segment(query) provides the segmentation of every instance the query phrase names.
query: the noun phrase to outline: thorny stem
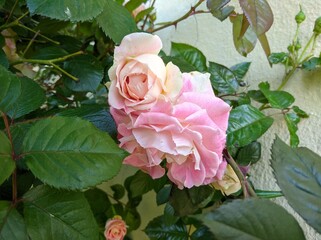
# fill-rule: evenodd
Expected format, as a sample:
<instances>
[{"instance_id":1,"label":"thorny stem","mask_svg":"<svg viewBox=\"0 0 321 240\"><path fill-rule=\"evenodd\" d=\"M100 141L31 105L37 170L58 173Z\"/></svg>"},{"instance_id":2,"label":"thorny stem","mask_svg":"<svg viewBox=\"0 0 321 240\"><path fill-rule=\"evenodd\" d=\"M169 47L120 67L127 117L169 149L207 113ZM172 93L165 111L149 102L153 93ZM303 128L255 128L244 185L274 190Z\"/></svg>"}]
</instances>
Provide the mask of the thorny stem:
<instances>
[{"instance_id":1,"label":"thorny stem","mask_svg":"<svg viewBox=\"0 0 321 240\"><path fill-rule=\"evenodd\" d=\"M181 17L174 21L166 23L158 28L152 29L149 31L153 33L155 32L163 29L173 25L174 26L175 26L180 22L186 19L192 15L194 15L202 13L209 13L209 11L201 11L203 10L196 11L196 8L202 4L205 0L200 0L193 6L192 6L190 10L185 14Z\"/></svg>"},{"instance_id":2,"label":"thorny stem","mask_svg":"<svg viewBox=\"0 0 321 240\"><path fill-rule=\"evenodd\" d=\"M13 141L10 129L10 127L7 115L3 112L1 112L2 117L5 125L6 132L10 142L11 146L11 157L13 161L16 161L16 158L14 150ZM17 169L15 168L13 173L12 174L12 198L13 204L14 206L17 202Z\"/></svg>"},{"instance_id":3,"label":"thorny stem","mask_svg":"<svg viewBox=\"0 0 321 240\"><path fill-rule=\"evenodd\" d=\"M244 175L235 161L232 157L228 152L227 150L224 150L224 155L227 161L233 169L239 179L241 183L244 196L244 198L251 197L257 197L257 196L254 190L250 184L248 182Z\"/></svg>"}]
</instances>

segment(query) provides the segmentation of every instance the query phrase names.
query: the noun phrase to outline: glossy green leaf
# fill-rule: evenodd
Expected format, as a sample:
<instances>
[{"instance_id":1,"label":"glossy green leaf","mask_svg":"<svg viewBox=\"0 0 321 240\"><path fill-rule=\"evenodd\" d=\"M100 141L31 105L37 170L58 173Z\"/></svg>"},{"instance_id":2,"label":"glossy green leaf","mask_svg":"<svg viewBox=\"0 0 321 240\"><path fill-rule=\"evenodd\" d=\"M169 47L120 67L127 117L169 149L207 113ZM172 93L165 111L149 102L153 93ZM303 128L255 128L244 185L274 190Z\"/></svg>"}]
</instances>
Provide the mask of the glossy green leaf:
<instances>
[{"instance_id":1,"label":"glossy green leaf","mask_svg":"<svg viewBox=\"0 0 321 240\"><path fill-rule=\"evenodd\" d=\"M206 71L207 69L206 62L206 58L202 52L196 48L190 45L181 43L176 43L172 42L170 55L173 57L177 57L182 59L188 63L189 64L195 67L195 70L202 72Z\"/></svg>"},{"instance_id":2,"label":"glossy green leaf","mask_svg":"<svg viewBox=\"0 0 321 240\"><path fill-rule=\"evenodd\" d=\"M0 92L0 111L5 112L11 107L13 103L15 103L18 98L19 97L22 90L21 87L21 82L19 78L4 67L0 64L0 87L1 85Z\"/></svg>"},{"instance_id":3,"label":"glossy green leaf","mask_svg":"<svg viewBox=\"0 0 321 240\"><path fill-rule=\"evenodd\" d=\"M254 164L260 160L261 156L261 145L259 142L255 141L241 148L238 153L236 159L238 164L244 166L246 166Z\"/></svg>"},{"instance_id":4,"label":"glossy green leaf","mask_svg":"<svg viewBox=\"0 0 321 240\"><path fill-rule=\"evenodd\" d=\"M304 234L298 223L293 216L288 213L285 209L269 200L255 199L248 199L246 200L235 200L218 208L218 209L206 214L201 217L205 225L208 226L218 240L232 239L245 240L265 240L278 239L305 240Z\"/></svg>"},{"instance_id":5,"label":"glossy green leaf","mask_svg":"<svg viewBox=\"0 0 321 240\"><path fill-rule=\"evenodd\" d=\"M14 146L14 150L16 155L20 155L21 154L22 146L23 141L25 136L29 130L33 123L20 123L18 124L14 124L10 129ZM21 159L18 162L19 165L19 162Z\"/></svg>"},{"instance_id":6,"label":"glossy green leaf","mask_svg":"<svg viewBox=\"0 0 321 240\"><path fill-rule=\"evenodd\" d=\"M288 202L299 215L311 226L321 234L321 187L321 157L307 148L292 148L277 137L274 142L272 148L272 165L277 182Z\"/></svg>"},{"instance_id":7,"label":"glossy green leaf","mask_svg":"<svg viewBox=\"0 0 321 240\"><path fill-rule=\"evenodd\" d=\"M247 93L249 97L258 102L263 103L268 103L268 101L266 97L264 95L260 90L249 90L251 91L247 91L249 92Z\"/></svg>"},{"instance_id":8,"label":"glossy green leaf","mask_svg":"<svg viewBox=\"0 0 321 240\"><path fill-rule=\"evenodd\" d=\"M272 64L285 63L289 56L288 57L288 53L282 52L278 53L274 53L270 54L270 56L268 58L269 62Z\"/></svg>"},{"instance_id":9,"label":"glossy green leaf","mask_svg":"<svg viewBox=\"0 0 321 240\"><path fill-rule=\"evenodd\" d=\"M162 58L165 63L171 62L178 67L181 71L182 72L189 72L196 71L196 67L189 63L185 60L184 59L177 56L178 57L167 56L163 56Z\"/></svg>"},{"instance_id":10,"label":"glossy green leaf","mask_svg":"<svg viewBox=\"0 0 321 240\"><path fill-rule=\"evenodd\" d=\"M224 6L230 2L230 0L207 0L206 3L207 8L212 12L212 11L216 11L224 7Z\"/></svg>"},{"instance_id":11,"label":"glossy green leaf","mask_svg":"<svg viewBox=\"0 0 321 240\"><path fill-rule=\"evenodd\" d=\"M37 83L32 80L28 78L24 77L25 78L20 78L21 84L21 92L17 100L11 106L7 111L8 116L13 119L18 118L31 112L39 108L45 101L45 93L43 89Z\"/></svg>"},{"instance_id":12,"label":"glossy green leaf","mask_svg":"<svg viewBox=\"0 0 321 240\"><path fill-rule=\"evenodd\" d=\"M238 64L237 64L231 67L230 68L230 69L234 74L238 80L239 81L241 81L245 76L248 71L251 64L251 62L243 62Z\"/></svg>"},{"instance_id":13,"label":"glossy green leaf","mask_svg":"<svg viewBox=\"0 0 321 240\"><path fill-rule=\"evenodd\" d=\"M53 1L49 0L27 0L27 5L31 14L37 14L48 17L56 19L68 21L68 20L73 21L84 21L92 19L102 12L105 4L105 0L89 0L85 1L71 0L57 0Z\"/></svg>"},{"instance_id":14,"label":"glossy green leaf","mask_svg":"<svg viewBox=\"0 0 321 240\"><path fill-rule=\"evenodd\" d=\"M64 84L70 89L74 91L81 92L96 91L99 85L103 78L103 68L96 58L91 55L82 55L69 60L64 62L64 69L69 73L74 76L78 78L78 81L75 81L65 76L64 77Z\"/></svg>"},{"instance_id":15,"label":"glossy green leaf","mask_svg":"<svg viewBox=\"0 0 321 240\"><path fill-rule=\"evenodd\" d=\"M124 7L120 5L112 0L105 0L105 6L102 13L97 17L97 21L99 25L108 36L116 43L120 43L124 36L129 34L138 30L135 22L132 16L128 10Z\"/></svg>"},{"instance_id":16,"label":"glossy green leaf","mask_svg":"<svg viewBox=\"0 0 321 240\"><path fill-rule=\"evenodd\" d=\"M94 105L82 105L82 106L78 108L70 109L63 111L57 114L57 116L75 117L79 117L89 121L94 124L97 128L108 133L111 136L116 138L117 134L117 129L114 121L110 113L104 106Z\"/></svg>"},{"instance_id":17,"label":"glossy green leaf","mask_svg":"<svg viewBox=\"0 0 321 240\"><path fill-rule=\"evenodd\" d=\"M241 55L246 57L248 53L249 53L253 50L255 46L257 41L257 37L255 33L252 29L251 27L247 27L244 31L243 22L244 24L243 18L245 18L245 16L240 14L235 15L237 16L230 17L231 20L233 25L233 39L234 45L236 49Z\"/></svg>"},{"instance_id":18,"label":"glossy green leaf","mask_svg":"<svg viewBox=\"0 0 321 240\"><path fill-rule=\"evenodd\" d=\"M265 116L262 112L250 105L241 105L231 111L229 119L229 124L227 134L227 144L229 148L234 147L240 147L245 146L250 143L256 140L266 132L273 123L273 118Z\"/></svg>"},{"instance_id":19,"label":"glossy green leaf","mask_svg":"<svg viewBox=\"0 0 321 240\"><path fill-rule=\"evenodd\" d=\"M23 217L19 214L17 210L12 206L11 202L4 201L0 201L0 239L3 240L27 240L29 239L27 233L26 228Z\"/></svg>"},{"instance_id":20,"label":"glossy green leaf","mask_svg":"<svg viewBox=\"0 0 321 240\"><path fill-rule=\"evenodd\" d=\"M291 147L298 147L300 141L298 136L296 133L298 129L297 125L300 121L300 117L295 113L288 113L284 115L284 118L286 122L288 130L289 130L290 136L290 143Z\"/></svg>"},{"instance_id":21,"label":"glossy green leaf","mask_svg":"<svg viewBox=\"0 0 321 240\"><path fill-rule=\"evenodd\" d=\"M118 148L115 142L106 134L98 130L90 123L84 120L77 118L53 117L53 118L42 120L36 123L28 132L23 143L23 154L26 160L27 165L37 178L46 183L57 188L76 189L82 189L96 185L113 177L118 173L121 166L121 162L125 155L124 151Z\"/></svg>"},{"instance_id":22,"label":"glossy green leaf","mask_svg":"<svg viewBox=\"0 0 321 240\"><path fill-rule=\"evenodd\" d=\"M163 220L163 216L160 216L155 218L150 222L149 222L144 231L148 235L149 239L154 240L184 240L188 239L188 233L186 227L182 222L178 222L175 224L170 225L166 225Z\"/></svg>"},{"instance_id":23,"label":"glossy green leaf","mask_svg":"<svg viewBox=\"0 0 321 240\"><path fill-rule=\"evenodd\" d=\"M12 158L12 149L10 141L4 133L5 132L0 131L0 164L1 168L0 173L0 185L11 175L15 168L15 163L13 159Z\"/></svg>"},{"instance_id":24,"label":"glossy green leaf","mask_svg":"<svg viewBox=\"0 0 321 240\"><path fill-rule=\"evenodd\" d=\"M271 9L271 8L266 0L239 0L240 5L250 25L258 37L262 34L263 34L269 30L273 22L273 13Z\"/></svg>"},{"instance_id":25,"label":"glossy green leaf","mask_svg":"<svg viewBox=\"0 0 321 240\"><path fill-rule=\"evenodd\" d=\"M98 239L99 231L89 205L83 193L79 192L57 190L44 185L41 185L24 194L24 214L28 233L33 240L44 239L73 239L86 240L90 239L94 240Z\"/></svg>"},{"instance_id":26,"label":"glossy green leaf","mask_svg":"<svg viewBox=\"0 0 321 240\"><path fill-rule=\"evenodd\" d=\"M259 87L261 91L267 99L270 104L273 108L284 109L289 107L295 100L295 99L290 93L283 91L272 91L270 90L270 86L268 82L261 82L259 85Z\"/></svg>"},{"instance_id":27,"label":"glossy green leaf","mask_svg":"<svg viewBox=\"0 0 321 240\"><path fill-rule=\"evenodd\" d=\"M321 66L321 58L314 57L312 58L307 61L306 61L302 64L302 68L307 70L310 71L314 70L319 67Z\"/></svg>"},{"instance_id":28,"label":"glossy green leaf","mask_svg":"<svg viewBox=\"0 0 321 240\"><path fill-rule=\"evenodd\" d=\"M212 85L215 89L221 93L226 93L230 94L234 93L238 90L239 86L236 75L231 71L231 70L224 66L213 62L209 62L209 66L208 70L211 75L210 77Z\"/></svg>"}]
</instances>

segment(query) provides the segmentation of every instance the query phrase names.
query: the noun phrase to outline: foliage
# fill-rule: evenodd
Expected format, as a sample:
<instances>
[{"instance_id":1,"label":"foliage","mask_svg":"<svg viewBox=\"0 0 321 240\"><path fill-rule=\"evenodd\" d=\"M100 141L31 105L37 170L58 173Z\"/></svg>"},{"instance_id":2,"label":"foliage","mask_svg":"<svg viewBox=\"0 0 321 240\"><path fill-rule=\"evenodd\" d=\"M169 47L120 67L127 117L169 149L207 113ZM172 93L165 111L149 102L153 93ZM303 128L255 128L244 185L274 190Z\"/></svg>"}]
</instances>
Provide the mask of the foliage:
<instances>
[{"instance_id":1,"label":"foliage","mask_svg":"<svg viewBox=\"0 0 321 240\"><path fill-rule=\"evenodd\" d=\"M316 231L320 232L320 189L320 157L306 148L299 148L298 123L308 116L303 110L294 105L295 97L282 89L297 69L314 70L321 66L320 56L313 56L313 50L320 32L317 23L310 39L302 50L297 31L304 20L302 13L296 18L297 32L286 53L271 53L266 34L273 22L273 14L267 0L238 0L242 13L237 13L229 0L206 0L208 11L198 10L204 0L199 1L179 19L159 25L153 4L149 5L143 0L131 0L125 3L121 0L90 0L86 1L64 0L55 1L23 0L0 0L0 46L0 166L0 239L102 239L106 221L116 215L121 216L128 228L126 239L130 239L131 233L141 226L141 216L137 209L145 194L151 191L156 193L156 203L164 206L164 213L150 221L144 231L150 239L305 239L302 231L295 219L282 208L263 198L277 197L283 194L292 206ZM161 57L166 63L171 61L184 72L196 71L209 73L214 93L231 106L226 148L222 154L234 170L243 188L229 196L210 185L179 189L165 176L159 179L153 179L146 173L138 171L121 183L110 186L108 193L99 189L99 184L116 176L127 153L118 146L116 126L110 114L107 100L109 79L108 72L113 62L114 47L129 33L140 31L153 33L170 26L175 26L192 15L209 13L222 21L229 18L232 24L234 44L237 52L244 56L251 52L259 40L271 64L283 64L287 72L279 88L273 91L268 82L261 82L256 89L249 90L245 78L251 63L243 62L229 67L216 62L209 61L199 49L184 43L173 42L169 54L162 53ZM276 113L282 115L288 128L291 147L277 138L272 147L272 166L282 192L254 189L247 169L261 159L260 137L272 126ZM136 8L145 3L146 9L134 14Z\"/></svg>"}]
</instances>

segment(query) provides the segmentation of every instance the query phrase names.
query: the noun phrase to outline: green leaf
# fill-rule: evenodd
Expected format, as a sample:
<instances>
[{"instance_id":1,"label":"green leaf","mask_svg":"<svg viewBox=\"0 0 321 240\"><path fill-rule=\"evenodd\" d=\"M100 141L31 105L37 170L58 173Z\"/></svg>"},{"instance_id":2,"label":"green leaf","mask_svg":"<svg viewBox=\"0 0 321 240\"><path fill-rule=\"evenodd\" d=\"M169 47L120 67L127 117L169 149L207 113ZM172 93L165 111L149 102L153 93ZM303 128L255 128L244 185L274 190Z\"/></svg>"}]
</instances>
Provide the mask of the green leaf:
<instances>
[{"instance_id":1,"label":"green leaf","mask_svg":"<svg viewBox=\"0 0 321 240\"><path fill-rule=\"evenodd\" d=\"M28 233L31 238L35 240L40 239L80 239L78 240L98 239L99 231L89 205L83 193L79 192L57 190L44 185L41 185L31 190L24 195L24 214Z\"/></svg>"},{"instance_id":2,"label":"green leaf","mask_svg":"<svg viewBox=\"0 0 321 240\"><path fill-rule=\"evenodd\" d=\"M211 75L210 77L211 81L212 84L215 89L221 93L225 93L230 94L237 92L239 85L237 78L231 70L224 66L213 62L209 62L209 68L208 70Z\"/></svg>"},{"instance_id":3,"label":"green leaf","mask_svg":"<svg viewBox=\"0 0 321 240\"><path fill-rule=\"evenodd\" d=\"M274 142L272 148L272 165L277 182L288 202L299 215L311 226L318 232L321 233L321 187L321 157L307 148L292 148L277 137Z\"/></svg>"},{"instance_id":4,"label":"green leaf","mask_svg":"<svg viewBox=\"0 0 321 240\"><path fill-rule=\"evenodd\" d=\"M15 168L15 163L13 159L12 158L12 147L10 142L6 135L5 136L4 132L0 131L0 163L1 167L0 174L0 185L11 175Z\"/></svg>"},{"instance_id":5,"label":"green leaf","mask_svg":"<svg viewBox=\"0 0 321 240\"><path fill-rule=\"evenodd\" d=\"M113 190L114 194L113 192L113 198L118 200L122 198L125 194L125 188L120 184L115 184L110 187Z\"/></svg>"},{"instance_id":6,"label":"green leaf","mask_svg":"<svg viewBox=\"0 0 321 240\"><path fill-rule=\"evenodd\" d=\"M230 69L234 74L238 80L239 81L241 81L245 76L248 71L251 64L251 62L243 62L238 64L237 64L231 67L230 68Z\"/></svg>"},{"instance_id":7,"label":"green leaf","mask_svg":"<svg viewBox=\"0 0 321 240\"><path fill-rule=\"evenodd\" d=\"M281 240L286 239L297 240L301 240L305 239L303 231L293 216L288 213L285 209L269 200L251 199L245 200L235 200L227 204L223 205L216 210L209 213L201 217L205 225L208 226L218 240L225 239L252 240L266 240L277 239Z\"/></svg>"},{"instance_id":8,"label":"green leaf","mask_svg":"<svg viewBox=\"0 0 321 240\"><path fill-rule=\"evenodd\" d=\"M196 68L185 60L179 57L165 56L162 57L162 58L165 63L171 62L175 65L178 66L182 73L183 72L191 72L196 70Z\"/></svg>"},{"instance_id":9,"label":"green leaf","mask_svg":"<svg viewBox=\"0 0 321 240\"><path fill-rule=\"evenodd\" d=\"M273 53L270 55L269 55L268 59L271 64L285 63L289 56L288 57L288 53L282 52L278 53Z\"/></svg>"},{"instance_id":10,"label":"green leaf","mask_svg":"<svg viewBox=\"0 0 321 240\"><path fill-rule=\"evenodd\" d=\"M259 85L259 87L261 91L267 99L270 104L273 108L282 109L288 108L295 100L295 99L290 93L283 91L272 91L270 90L270 86L268 82L261 82Z\"/></svg>"},{"instance_id":11,"label":"green leaf","mask_svg":"<svg viewBox=\"0 0 321 240\"><path fill-rule=\"evenodd\" d=\"M195 67L195 70L202 72L207 71L206 60L206 58L202 52L196 48L187 44L179 43L172 42L170 55L173 57L177 57L182 59L194 67Z\"/></svg>"},{"instance_id":12,"label":"green leaf","mask_svg":"<svg viewBox=\"0 0 321 240\"><path fill-rule=\"evenodd\" d=\"M273 22L273 13L271 9L271 8L266 0L239 0L240 5L247 19L257 36L259 36L263 34L269 30Z\"/></svg>"},{"instance_id":13,"label":"green leaf","mask_svg":"<svg viewBox=\"0 0 321 240\"><path fill-rule=\"evenodd\" d=\"M175 213L179 216L184 216L195 213L198 209L204 207L211 201L214 194L214 190L209 186L208 185L206 186L194 187L190 189L186 189L181 190L176 187L173 187L172 190L169 202L174 209L175 209Z\"/></svg>"},{"instance_id":14,"label":"green leaf","mask_svg":"<svg viewBox=\"0 0 321 240\"><path fill-rule=\"evenodd\" d=\"M9 68L9 62L4 51L1 49L0 50L0 65L1 65L7 69Z\"/></svg>"},{"instance_id":15,"label":"green leaf","mask_svg":"<svg viewBox=\"0 0 321 240\"><path fill-rule=\"evenodd\" d=\"M130 233L130 231L138 229L141 223L141 218L139 213L136 208L127 208L124 214L124 216L123 218L126 223L126 225L128 226L128 230Z\"/></svg>"},{"instance_id":16,"label":"green leaf","mask_svg":"<svg viewBox=\"0 0 321 240\"><path fill-rule=\"evenodd\" d=\"M298 147L300 141L298 136L296 133L298 129L297 125L300 121L300 117L295 113L288 113L284 115L284 118L286 122L288 130L289 130L290 136L290 143L291 147Z\"/></svg>"},{"instance_id":17,"label":"green leaf","mask_svg":"<svg viewBox=\"0 0 321 240\"><path fill-rule=\"evenodd\" d=\"M252 90L248 91L248 96L254 100L261 103L268 103L268 101L266 97L264 95L260 90Z\"/></svg>"},{"instance_id":18,"label":"green leaf","mask_svg":"<svg viewBox=\"0 0 321 240\"><path fill-rule=\"evenodd\" d=\"M241 148L238 153L236 159L238 164L243 166L247 166L251 164L251 165L256 163L257 162L258 162L261 157L261 145L259 142L255 141Z\"/></svg>"},{"instance_id":19,"label":"green leaf","mask_svg":"<svg viewBox=\"0 0 321 240\"><path fill-rule=\"evenodd\" d=\"M120 5L112 0L105 0L105 6L103 12L97 17L97 21L99 25L108 36L116 43L120 43L124 36L134 32L138 31L136 24L132 16L128 10L124 7Z\"/></svg>"},{"instance_id":20,"label":"green leaf","mask_svg":"<svg viewBox=\"0 0 321 240\"><path fill-rule=\"evenodd\" d=\"M295 113L301 118L308 118L309 116L308 114L297 106L293 106L292 108Z\"/></svg>"},{"instance_id":21,"label":"green leaf","mask_svg":"<svg viewBox=\"0 0 321 240\"><path fill-rule=\"evenodd\" d=\"M310 71L315 70L316 68L321 66L321 59L316 57L312 57L312 58L307 61L306 61L302 64L302 68L307 70Z\"/></svg>"},{"instance_id":22,"label":"green leaf","mask_svg":"<svg viewBox=\"0 0 321 240\"><path fill-rule=\"evenodd\" d=\"M42 120L36 123L28 132L23 143L23 154L26 160L27 165L37 178L46 183L57 188L76 189L82 189L96 185L113 177L118 173L121 166L121 162L125 155L124 151L118 148L115 142L106 134L98 130L90 122L76 118L53 117L53 118Z\"/></svg>"},{"instance_id":23,"label":"green leaf","mask_svg":"<svg viewBox=\"0 0 321 240\"><path fill-rule=\"evenodd\" d=\"M131 12L141 5L143 3L147 1L145 0L132 0L128 1L125 5L126 9L130 12Z\"/></svg>"},{"instance_id":24,"label":"green leaf","mask_svg":"<svg viewBox=\"0 0 321 240\"><path fill-rule=\"evenodd\" d=\"M243 30L244 26L244 15L238 14L235 16L229 18L231 19L233 26L233 39L234 45L236 49L241 55L246 57L248 53L249 53L253 50L255 46L257 41L257 37L252 28L248 26L247 26L245 30Z\"/></svg>"},{"instance_id":25,"label":"green leaf","mask_svg":"<svg viewBox=\"0 0 321 240\"><path fill-rule=\"evenodd\" d=\"M11 202L4 201L0 201L0 239L3 240L9 239L12 240L26 240L30 239L28 237L24 220L17 210L12 206Z\"/></svg>"},{"instance_id":26,"label":"green leaf","mask_svg":"<svg viewBox=\"0 0 321 240\"><path fill-rule=\"evenodd\" d=\"M227 137L227 143L228 147L243 147L256 140L266 132L273 123L273 118L265 116L262 112L250 105L241 105L231 111L229 119L229 123Z\"/></svg>"},{"instance_id":27,"label":"green leaf","mask_svg":"<svg viewBox=\"0 0 321 240\"><path fill-rule=\"evenodd\" d=\"M106 193L103 191L97 188L93 188L88 190L84 192L84 194L91 208L91 210L99 226L99 227L104 228L105 224L107 220L107 217L105 213L110 207L111 203Z\"/></svg>"},{"instance_id":28,"label":"green leaf","mask_svg":"<svg viewBox=\"0 0 321 240\"><path fill-rule=\"evenodd\" d=\"M18 98L21 92L21 82L19 78L15 75L7 70L6 68L1 65L0 66L0 87L1 85L0 92L0 111L4 112L8 112L7 111Z\"/></svg>"},{"instance_id":29,"label":"green leaf","mask_svg":"<svg viewBox=\"0 0 321 240\"><path fill-rule=\"evenodd\" d=\"M231 0L223 0L219 1L213 0L207 0L207 7L210 11L214 17L215 17L221 21L225 20L234 10L235 8L232 6L224 6Z\"/></svg>"},{"instance_id":30,"label":"green leaf","mask_svg":"<svg viewBox=\"0 0 321 240\"><path fill-rule=\"evenodd\" d=\"M8 116L13 119L18 118L31 112L37 109L44 103L46 99L44 90L35 82L32 80L28 78L24 77L25 78L20 78L21 84L21 92L17 100L11 106L7 111Z\"/></svg>"},{"instance_id":31,"label":"green leaf","mask_svg":"<svg viewBox=\"0 0 321 240\"><path fill-rule=\"evenodd\" d=\"M147 8L141 11L136 15L135 20L137 22L138 22L143 19L154 10L154 7L151 7Z\"/></svg>"},{"instance_id":32,"label":"green leaf","mask_svg":"<svg viewBox=\"0 0 321 240\"><path fill-rule=\"evenodd\" d=\"M188 239L188 233L185 225L181 222L180 221L175 224L169 225L164 224L163 217L164 216L160 216L155 218L150 222L149 222L144 231L148 236L151 240L184 240Z\"/></svg>"},{"instance_id":33,"label":"green leaf","mask_svg":"<svg viewBox=\"0 0 321 240\"><path fill-rule=\"evenodd\" d=\"M129 188L132 194L133 199L134 198L148 192L153 189L153 179L147 174L141 171L137 171L133 177L133 178L129 186Z\"/></svg>"},{"instance_id":34,"label":"green leaf","mask_svg":"<svg viewBox=\"0 0 321 240\"><path fill-rule=\"evenodd\" d=\"M100 83L103 78L103 68L96 58L91 55L82 55L69 60L64 62L64 69L69 73L74 76L78 78L78 81L75 81L67 77L64 77L64 84L70 89L74 91L80 92L91 91L96 91Z\"/></svg>"},{"instance_id":35,"label":"green leaf","mask_svg":"<svg viewBox=\"0 0 321 240\"><path fill-rule=\"evenodd\" d=\"M49 0L27 0L27 5L31 14L37 14L48 17L61 20L80 21L84 21L92 19L102 12L105 5L105 0L91 0L87 1L69 0L57 0L53 1Z\"/></svg>"},{"instance_id":36,"label":"green leaf","mask_svg":"<svg viewBox=\"0 0 321 240\"><path fill-rule=\"evenodd\" d=\"M170 195L172 187L172 185L165 185L158 193L157 191L156 200L157 205L160 205L165 203L168 202Z\"/></svg>"},{"instance_id":37,"label":"green leaf","mask_svg":"<svg viewBox=\"0 0 321 240\"><path fill-rule=\"evenodd\" d=\"M51 46L49 47L41 48L35 52L32 56L32 59L34 59L49 60L62 57L69 54L68 53L68 52L62 48L57 46Z\"/></svg>"}]
</instances>

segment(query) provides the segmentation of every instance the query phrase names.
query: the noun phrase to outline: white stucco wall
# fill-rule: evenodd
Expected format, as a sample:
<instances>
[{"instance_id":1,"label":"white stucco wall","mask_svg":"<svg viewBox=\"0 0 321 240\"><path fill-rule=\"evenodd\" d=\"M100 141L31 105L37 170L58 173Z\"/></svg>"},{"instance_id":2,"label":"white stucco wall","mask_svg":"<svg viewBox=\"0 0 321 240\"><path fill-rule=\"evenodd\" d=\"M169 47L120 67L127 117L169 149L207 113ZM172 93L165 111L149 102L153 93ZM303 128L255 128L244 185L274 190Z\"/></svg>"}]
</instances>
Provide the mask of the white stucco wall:
<instances>
[{"instance_id":1,"label":"white stucco wall","mask_svg":"<svg viewBox=\"0 0 321 240\"><path fill-rule=\"evenodd\" d=\"M236 51L233 45L232 32L232 26L229 20L221 22L213 17L209 14L200 14L202 15L193 16L177 25L176 29L173 27L155 33L162 38L164 46L164 50L168 52L171 41L186 43L194 46L200 49L206 56L208 60L231 66L237 63L251 60L252 64L245 80L253 87L257 89L257 84L262 81L267 81L271 83L272 88L278 86L284 74L284 70L282 66L275 66L271 69L269 66L261 46L258 44L253 52L246 58L239 55ZM305 146L321 155L321 70L312 73L306 72L298 71L285 88L288 91L294 95L296 99L296 104L310 114L310 118L300 123L299 128L299 134L301 142L300 146ZM301 36L302 43L305 43L310 36L314 25L314 20L321 15L321 7L320 0L289 0L285 1L275 0L269 0L270 5L274 13L274 23L267 35L273 52L285 51L294 34L296 25L293 19L299 9L299 4L301 3L307 18L301 30ZM262 161L253 167L251 173L255 187L259 189L274 190L278 190L269 162L270 158L270 147L276 133L284 140L288 142L289 138L287 130L282 118L276 118L273 128L260 140L264 143L262 151ZM176 19L190 9L190 6L198 0L158 0L156 3L157 14L159 22L165 22ZM298 219L306 235L308 240L321 239L321 236L305 223L289 206L284 198L280 198L275 201L285 207ZM321 45L321 36L317 45L316 53L320 53ZM237 0L232 1L237 5Z\"/></svg>"}]
</instances>

